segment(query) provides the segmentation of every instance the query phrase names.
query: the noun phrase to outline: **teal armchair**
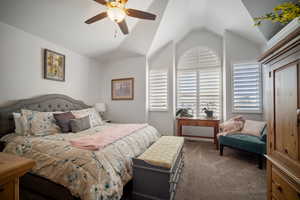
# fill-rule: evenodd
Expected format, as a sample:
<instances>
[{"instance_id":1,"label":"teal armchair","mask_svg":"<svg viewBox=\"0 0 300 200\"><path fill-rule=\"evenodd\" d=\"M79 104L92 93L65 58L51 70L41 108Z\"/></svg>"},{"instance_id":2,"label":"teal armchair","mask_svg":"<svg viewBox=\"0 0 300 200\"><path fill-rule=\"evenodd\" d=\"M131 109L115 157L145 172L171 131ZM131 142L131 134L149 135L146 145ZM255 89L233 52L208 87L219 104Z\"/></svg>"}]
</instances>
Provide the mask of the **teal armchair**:
<instances>
[{"instance_id":1,"label":"teal armchair","mask_svg":"<svg viewBox=\"0 0 300 200\"><path fill-rule=\"evenodd\" d=\"M253 153L257 155L258 157L258 165L259 169L262 169L264 156L266 153L266 144L267 132L267 128L265 127L261 133L261 136L259 137L251 135L243 134L242 132L240 133L229 134L225 136L220 136L219 139L220 151L220 155L223 156L224 146L245 151Z\"/></svg>"}]
</instances>

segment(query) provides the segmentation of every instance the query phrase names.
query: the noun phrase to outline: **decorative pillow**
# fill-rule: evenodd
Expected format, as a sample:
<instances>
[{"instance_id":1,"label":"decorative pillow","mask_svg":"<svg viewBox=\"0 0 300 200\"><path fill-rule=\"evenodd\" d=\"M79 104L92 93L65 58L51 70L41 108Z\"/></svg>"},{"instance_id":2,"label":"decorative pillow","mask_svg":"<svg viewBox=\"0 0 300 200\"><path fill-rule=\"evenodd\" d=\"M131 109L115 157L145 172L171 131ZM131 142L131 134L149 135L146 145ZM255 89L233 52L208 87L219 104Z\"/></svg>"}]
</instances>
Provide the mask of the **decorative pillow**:
<instances>
[{"instance_id":1,"label":"decorative pillow","mask_svg":"<svg viewBox=\"0 0 300 200\"><path fill-rule=\"evenodd\" d=\"M90 126L93 127L99 126L104 124L101 118L101 117L97 111L93 108L90 108L82 110L71 111L74 116L78 119L78 118L82 118L88 116L89 116L90 120Z\"/></svg>"},{"instance_id":2,"label":"decorative pillow","mask_svg":"<svg viewBox=\"0 0 300 200\"><path fill-rule=\"evenodd\" d=\"M90 120L89 116L87 116L82 118L76 119L71 119L70 122L70 126L73 133L75 133L86 130L92 127L90 125Z\"/></svg>"},{"instance_id":3,"label":"decorative pillow","mask_svg":"<svg viewBox=\"0 0 300 200\"><path fill-rule=\"evenodd\" d=\"M53 115L55 119L57 124L61 129L62 133L69 133L71 131L70 122L71 119L75 119L75 116L70 112L65 112L67 113L53 114Z\"/></svg>"},{"instance_id":4,"label":"decorative pillow","mask_svg":"<svg viewBox=\"0 0 300 200\"><path fill-rule=\"evenodd\" d=\"M13 113L13 116L15 124L15 133L19 135L22 135L24 133L24 129L22 119L21 113Z\"/></svg>"},{"instance_id":5,"label":"decorative pillow","mask_svg":"<svg viewBox=\"0 0 300 200\"><path fill-rule=\"evenodd\" d=\"M22 115L24 118L24 124L25 134L28 135L42 136L55 134L60 132L60 128L56 125L55 120L53 114L53 112L42 112L27 110L21 110Z\"/></svg>"},{"instance_id":6,"label":"decorative pillow","mask_svg":"<svg viewBox=\"0 0 300 200\"><path fill-rule=\"evenodd\" d=\"M243 130L241 132L245 134L248 134L256 136L261 137L261 134L266 125L266 122L257 121L251 120L246 120Z\"/></svg>"},{"instance_id":7,"label":"decorative pillow","mask_svg":"<svg viewBox=\"0 0 300 200\"><path fill-rule=\"evenodd\" d=\"M221 132L230 132L241 131L243 128L245 121L245 119L241 116L238 116L234 117L227 121L221 124L220 125Z\"/></svg>"}]
</instances>

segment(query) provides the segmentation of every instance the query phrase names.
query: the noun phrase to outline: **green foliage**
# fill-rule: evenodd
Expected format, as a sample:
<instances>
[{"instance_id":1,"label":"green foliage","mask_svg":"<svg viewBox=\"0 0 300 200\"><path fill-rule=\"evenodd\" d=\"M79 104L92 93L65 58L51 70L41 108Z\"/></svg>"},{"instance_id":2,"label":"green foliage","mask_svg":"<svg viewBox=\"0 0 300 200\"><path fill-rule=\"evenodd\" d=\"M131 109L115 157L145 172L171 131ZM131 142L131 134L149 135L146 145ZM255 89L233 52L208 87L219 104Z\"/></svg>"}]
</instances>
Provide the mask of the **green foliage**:
<instances>
[{"instance_id":1,"label":"green foliage","mask_svg":"<svg viewBox=\"0 0 300 200\"><path fill-rule=\"evenodd\" d=\"M190 114L190 110L192 109L188 108L183 108L178 110L177 109L176 116L179 117L194 117L192 116L194 115Z\"/></svg>"},{"instance_id":2,"label":"green foliage","mask_svg":"<svg viewBox=\"0 0 300 200\"><path fill-rule=\"evenodd\" d=\"M273 23L277 22L283 24L283 25L287 24L297 17L299 17L299 23L300 21L300 0L299 1L299 3L295 3L289 2L283 3L275 7L271 13L267 13L266 15L259 17L254 18L255 24L257 26L261 25L264 20L268 20L273 22Z\"/></svg>"}]
</instances>

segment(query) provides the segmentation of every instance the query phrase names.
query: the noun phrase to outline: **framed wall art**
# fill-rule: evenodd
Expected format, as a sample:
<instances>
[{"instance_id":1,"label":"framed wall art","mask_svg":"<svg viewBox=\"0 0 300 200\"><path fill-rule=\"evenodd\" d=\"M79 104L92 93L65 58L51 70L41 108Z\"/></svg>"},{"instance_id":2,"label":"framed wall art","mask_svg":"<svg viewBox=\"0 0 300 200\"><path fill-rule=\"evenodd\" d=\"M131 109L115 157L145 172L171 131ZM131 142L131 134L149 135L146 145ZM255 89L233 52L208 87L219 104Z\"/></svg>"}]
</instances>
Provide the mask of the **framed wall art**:
<instances>
[{"instance_id":1,"label":"framed wall art","mask_svg":"<svg viewBox=\"0 0 300 200\"><path fill-rule=\"evenodd\" d=\"M111 90L112 100L133 100L134 98L134 78L126 78L122 79L116 79L112 80Z\"/></svg>"},{"instance_id":2,"label":"framed wall art","mask_svg":"<svg viewBox=\"0 0 300 200\"><path fill-rule=\"evenodd\" d=\"M46 79L58 81L65 81L65 55L59 53L46 49L44 51L44 78Z\"/></svg>"}]
</instances>

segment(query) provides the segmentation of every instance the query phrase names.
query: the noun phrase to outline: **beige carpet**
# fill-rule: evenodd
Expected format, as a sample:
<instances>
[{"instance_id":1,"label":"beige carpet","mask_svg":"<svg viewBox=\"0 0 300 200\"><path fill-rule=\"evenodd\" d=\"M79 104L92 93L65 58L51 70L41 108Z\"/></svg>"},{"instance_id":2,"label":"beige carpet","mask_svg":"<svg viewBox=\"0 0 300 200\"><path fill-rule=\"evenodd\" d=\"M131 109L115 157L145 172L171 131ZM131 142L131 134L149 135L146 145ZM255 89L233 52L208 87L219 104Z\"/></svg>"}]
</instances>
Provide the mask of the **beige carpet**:
<instances>
[{"instance_id":1,"label":"beige carpet","mask_svg":"<svg viewBox=\"0 0 300 200\"><path fill-rule=\"evenodd\" d=\"M175 200L266 200L266 173L265 168L261 170L257 168L257 158L251 154L224 147L224 157L219 156L219 152L216 150L214 145L210 142L186 141L185 146L185 167L177 189Z\"/></svg>"}]
</instances>

